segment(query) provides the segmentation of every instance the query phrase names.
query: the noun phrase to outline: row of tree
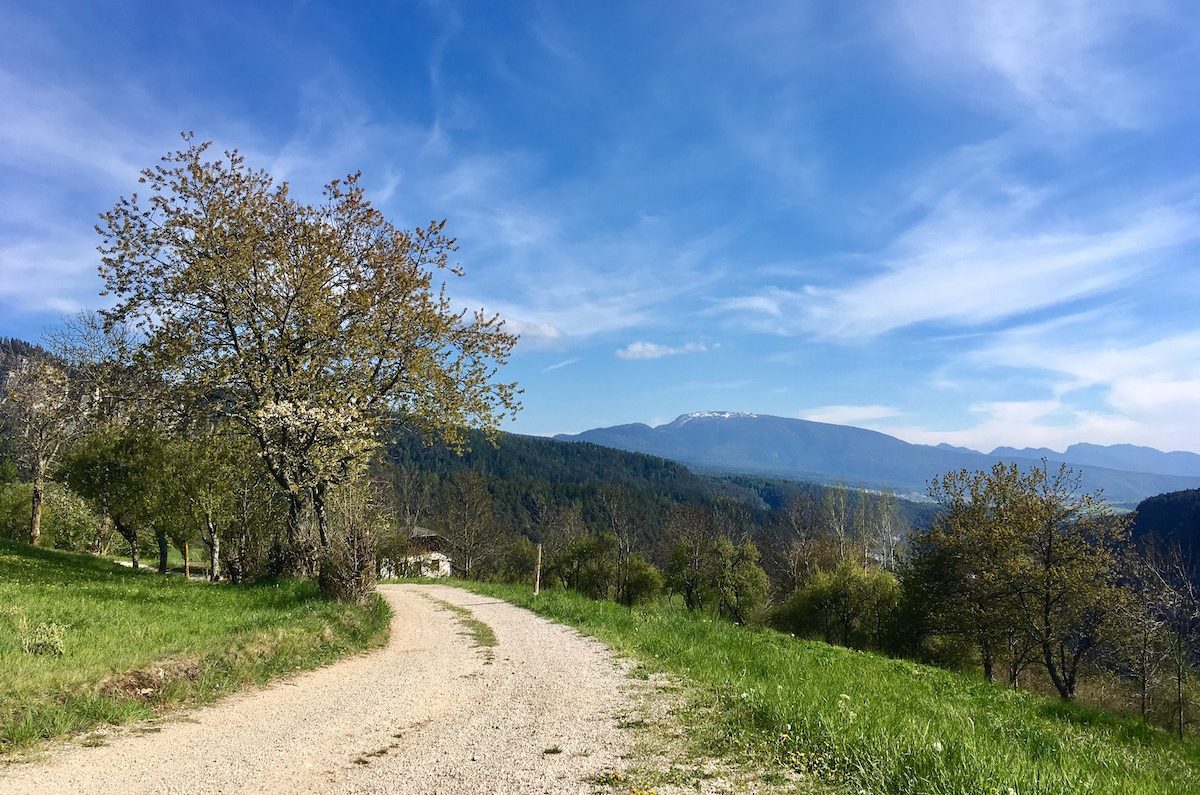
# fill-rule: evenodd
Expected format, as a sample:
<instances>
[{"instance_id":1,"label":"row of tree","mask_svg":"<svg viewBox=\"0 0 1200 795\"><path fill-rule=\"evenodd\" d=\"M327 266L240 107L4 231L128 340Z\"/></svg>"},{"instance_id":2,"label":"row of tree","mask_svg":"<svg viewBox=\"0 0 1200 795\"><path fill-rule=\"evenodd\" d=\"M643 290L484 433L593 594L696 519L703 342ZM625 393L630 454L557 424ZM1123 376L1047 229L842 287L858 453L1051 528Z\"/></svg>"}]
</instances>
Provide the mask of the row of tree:
<instances>
[{"instance_id":1,"label":"row of tree","mask_svg":"<svg viewBox=\"0 0 1200 795\"><path fill-rule=\"evenodd\" d=\"M857 648L870 648L956 667L977 666L988 680L1050 689L1066 700L1075 700L1086 683L1095 694L1115 684L1144 718L1171 725L1182 736L1196 700L1200 659L1200 580L1179 551L1130 542L1131 514L1114 512L1095 494L1080 493L1078 476L1071 469L997 464L989 471L947 473L930 485L930 495L943 508L931 524L910 534L901 552L888 556L879 540L889 523L876 521L873 531L845 536L828 522L841 511L820 511L814 502L797 501L773 526L792 541L767 543L780 559L776 583L783 586L775 619L782 628Z\"/></svg>"}]
</instances>

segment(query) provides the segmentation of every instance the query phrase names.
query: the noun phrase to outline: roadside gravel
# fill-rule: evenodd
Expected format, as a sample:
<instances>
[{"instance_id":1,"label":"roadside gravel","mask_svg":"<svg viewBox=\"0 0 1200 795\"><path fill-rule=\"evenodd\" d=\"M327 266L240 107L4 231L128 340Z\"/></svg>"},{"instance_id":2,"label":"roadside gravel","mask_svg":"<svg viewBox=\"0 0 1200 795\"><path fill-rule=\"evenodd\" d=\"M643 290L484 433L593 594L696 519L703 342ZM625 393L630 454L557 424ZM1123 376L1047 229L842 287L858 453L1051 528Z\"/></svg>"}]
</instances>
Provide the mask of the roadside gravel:
<instances>
[{"instance_id":1,"label":"roadside gravel","mask_svg":"<svg viewBox=\"0 0 1200 795\"><path fill-rule=\"evenodd\" d=\"M506 603L443 586L392 585L379 588L394 610L391 638L386 648L205 707L108 735L96 748L70 743L31 761L0 766L0 793L63 792L112 793L585 793L605 788L591 782L625 766L634 743L618 720L638 709L624 666L603 645ZM437 599L466 608L494 631L499 644L492 649L477 648L454 614Z\"/></svg>"}]
</instances>

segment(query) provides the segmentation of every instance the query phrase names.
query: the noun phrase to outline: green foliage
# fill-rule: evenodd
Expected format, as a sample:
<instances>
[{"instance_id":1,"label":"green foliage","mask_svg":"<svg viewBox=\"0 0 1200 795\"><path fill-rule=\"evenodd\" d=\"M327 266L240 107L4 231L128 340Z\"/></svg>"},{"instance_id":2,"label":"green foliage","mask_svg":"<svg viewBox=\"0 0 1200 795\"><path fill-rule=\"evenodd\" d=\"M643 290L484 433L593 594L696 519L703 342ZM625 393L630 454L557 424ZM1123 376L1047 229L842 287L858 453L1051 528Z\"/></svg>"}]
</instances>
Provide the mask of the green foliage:
<instances>
[{"instance_id":1,"label":"green foliage","mask_svg":"<svg viewBox=\"0 0 1200 795\"><path fill-rule=\"evenodd\" d=\"M750 540L737 545L725 536L718 538L715 545L716 573L715 588L718 594L718 608L721 614L741 624L748 623L758 610L765 603L769 585L767 576L759 564L759 552Z\"/></svg>"},{"instance_id":2,"label":"green foliage","mask_svg":"<svg viewBox=\"0 0 1200 795\"><path fill-rule=\"evenodd\" d=\"M1066 464L1052 472L1047 464L1023 471L1017 466L998 463L989 472L950 472L931 485L930 494L946 508L932 527L915 539L906 584L925 606L931 632L964 638L977 645L986 677L993 678L993 661L1006 661L1012 683L1030 659L1039 658L1063 699L1075 698L1079 672L1096 648L1112 634L1111 620L1126 594L1118 583L1121 545L1127 540L1129 519L1107 509L1096 495L1077 494L1079 478Z\"/></svg>"},{"instance_id":3,"label":"green foliage","mask_svg":"<svg viewBox=\"0 0 1200 795\"><path fill-rule=\"evenodd\" d=\"M834 571L819 571L808 584L798 589L779 610L775 619L778 626L792 633L806 637L819 637L827 642L857 649L881 649L886 631L895 623L897 609L901 600L901 590L896 577L889 572L874 568L865 568L856 562L845 560Z\"/></svg>"},{"instance_id":4,"label":"green foliage","mask_svg":"<svg viewBox=\"0 0 1200 795\"><path fill-rule=\"evenodd\" d=\"M471 589L508 600L590 634L655 671L666 671L686 684L691 710L683 716L699 754L723 753L729 760L759 769L801 772L813 785L829 784L839 791L900 795L951 795L1012 792L1060 795L1087 792L1102 795L1168 795L1200 792L1200 747L1155 729L1074 704L1061 703L934 668L738 626L661 602L629 610L612 603L590 601L568 591L546 591L535 601L527 588L469 583Z\"/></svg>"},{"instance_id":5,"label":"green foliage","mask_svg":"<svg viewBox=\"0 0 1200 795\"><path fill-rule=\"evenodd\" d=\"M513 583L524 582L532 582L537 562L537 552L535 544L524 536L518 536L509 543L505 552L502 566L501 579L505 582Z\"/></svg>"},{"instance_id":6,"label":"green foliage","mask_svg":"<svg viewBox=\"0 0 1200 795\"><path fill-rule=\"evenodd\" d=\"M458 446L466 426L493 431L520 408L517 385L494 379L518 341L497 315L462 310L449 298L443 279L464 274L450 259L458 247L441 222L400 230L372 205L355 174L327 183L317 204L303 203L265 171L252 168L236 149L214 157L210 145L184 133L184 147L141 173L142 192L123 199L101 217L100 273L113 304L104 317L113 323L136 322L145 336L137 359L193 418L232 423L254 440L266 467L289 501L287 535L282 539L285 568L295 572L310 571L320 552L334 567L320 579L325 586L374 567L342 566L345 550L334 550L326 513L326 492L361 476L397 415L405 425ZM338 593L365 593L370 587L366 582L337 585ZM310 514L316 522L316 545L310 542L305 521Z\"/></svg>"},{"instance_id":7,"label":"green foliage","mask_svg":"<svg viewBox=\"0 0 1200 795\"><path fill-rule=\"evenodd\" d=\"M572 561L570 565L574 572L574 577L568 580L568 584L594 600L612 599L617 580L617 572L616 537L608 533L595 536L579 536L569 545L566 556Z\"/></svg>"},{"instance_id":8,"label":"green foliage","mask_svg":"<svg viewBox=\"0 0 1200 795\"><path fill-rule=\"evenodd\" d=\"M360 608L323 599L312 582L284 581L261 587L235 587L139 573L100 559L0 540L0 753L49 737L82 731L98 723L117 723L145 717L174 704L204 702L246 684L322 664L380 642L386 636L389 615L381 599ZM22 624L43 635L42 642L63 653L28 654L23 641L34 637L17 631Z\"/></svg>"},{"instance_id":9,"label":"green foliage","mask_svg":"<svg viewBox=\"0 0 1200 795\"><path fill-rule=\"evenodd\" d=\"M90 433L64 457L59 474L72 490L85 497L113 519L116 529L125 539L136 564L141 547L152 528L159 526L170 507L167 499L169 483L162 476L167 470L165 438L153 429L136 427L100 426Z\"/></svg>"},{"instance_id":10,"label":"green foliage","mask_svg":"<svg viewBox=\"0 0 1200 795\"><path fill-rule=\"evenodd\" d=\"M624 582L621 595L620 602L627 606L631 606L648 602L654 599L661 591L663 587L663 578L660 572L643 556L639 553L633 553L625 563Z\"/></svg>"},{"instance_id":11,"label":"green foliage","mask_svg":"<svg viewBox=\"0 0 1200 795\"><path fill-rule=\"evenodd\" d=\"M41 526L43 537L48 539L55 548L70 551L93 551L102 533L101 520L88 502L62 484L46 482ZM27 540L28 532L32 486L28 483L0 484L0 537L15 540Z\"/></svg>"}]
</instances>

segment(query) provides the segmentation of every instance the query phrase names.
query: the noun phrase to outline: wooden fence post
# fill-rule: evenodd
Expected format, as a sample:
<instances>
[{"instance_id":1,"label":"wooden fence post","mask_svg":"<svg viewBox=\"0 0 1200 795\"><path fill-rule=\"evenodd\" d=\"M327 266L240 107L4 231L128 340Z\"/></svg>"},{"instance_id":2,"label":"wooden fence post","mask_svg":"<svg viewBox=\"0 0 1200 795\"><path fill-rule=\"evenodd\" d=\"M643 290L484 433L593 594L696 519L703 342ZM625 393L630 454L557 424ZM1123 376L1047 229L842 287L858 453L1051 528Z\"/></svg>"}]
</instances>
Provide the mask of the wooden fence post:
<instances>
[{"instance_id":1,"label":"wooden fence post","mask_svg":"<svg viewBox=\"0 0 1200 795\"><path fill-rule=\"evenodd\" d=\"M535 571L535 581L533 594L536 598L540 591L540 578L542 562L542 543L537 543L537 559Z\"/></svg>"}]
</instances>

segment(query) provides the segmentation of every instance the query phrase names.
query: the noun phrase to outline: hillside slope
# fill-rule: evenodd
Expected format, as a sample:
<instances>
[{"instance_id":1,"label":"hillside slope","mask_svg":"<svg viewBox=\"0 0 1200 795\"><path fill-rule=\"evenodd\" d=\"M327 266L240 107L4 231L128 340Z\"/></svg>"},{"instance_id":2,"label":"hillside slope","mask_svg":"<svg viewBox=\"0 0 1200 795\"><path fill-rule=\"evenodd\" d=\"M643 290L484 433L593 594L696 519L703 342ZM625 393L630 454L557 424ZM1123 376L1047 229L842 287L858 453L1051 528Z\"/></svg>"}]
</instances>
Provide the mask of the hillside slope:
<instances>
[{"instance_id":1,"label":"hillside slope","mask_svg":"<svg viewBox=\"0 0 1200 795\"><path fill-rule=\"evenodd\" d=\"M1152 538L1168 546L1177 544L1196 566L1200 569L1200 489L1188 490L1157 495L1146 499L1137 506L1135 520L1132 532L1135 538Z\"/></svg>"}]
</instances>

